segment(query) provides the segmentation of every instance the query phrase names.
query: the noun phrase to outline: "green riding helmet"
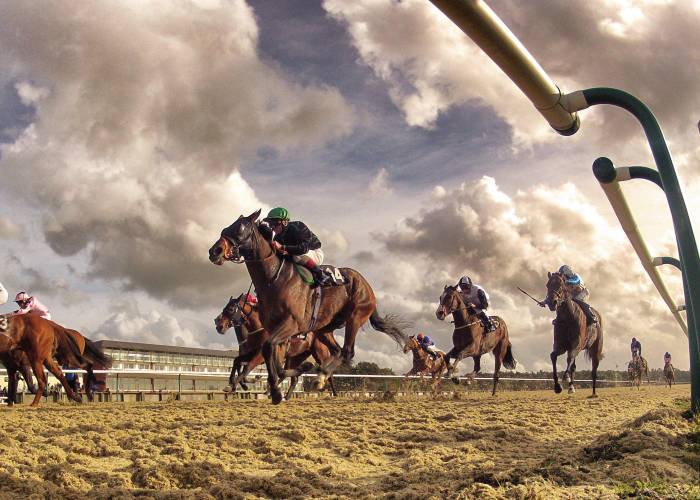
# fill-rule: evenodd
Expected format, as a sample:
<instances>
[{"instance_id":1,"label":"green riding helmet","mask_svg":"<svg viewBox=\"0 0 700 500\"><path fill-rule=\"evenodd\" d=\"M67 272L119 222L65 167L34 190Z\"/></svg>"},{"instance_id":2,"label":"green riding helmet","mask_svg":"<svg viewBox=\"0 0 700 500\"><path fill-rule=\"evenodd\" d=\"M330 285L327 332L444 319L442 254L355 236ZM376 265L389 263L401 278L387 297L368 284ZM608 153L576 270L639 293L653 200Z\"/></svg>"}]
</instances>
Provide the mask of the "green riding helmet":
<instances>
[{"instance_id":1,"label":"green riding helmet","mask_svg":"<svg viewBox=\"0 0 700 500\"><path fill-rule=\"evenodd\" d=\"M271 209L266 218L266 219L270 219L289 220L289 214L288 210L282 207L277 207L272 209Z\"/></svg>"}]
</instances>

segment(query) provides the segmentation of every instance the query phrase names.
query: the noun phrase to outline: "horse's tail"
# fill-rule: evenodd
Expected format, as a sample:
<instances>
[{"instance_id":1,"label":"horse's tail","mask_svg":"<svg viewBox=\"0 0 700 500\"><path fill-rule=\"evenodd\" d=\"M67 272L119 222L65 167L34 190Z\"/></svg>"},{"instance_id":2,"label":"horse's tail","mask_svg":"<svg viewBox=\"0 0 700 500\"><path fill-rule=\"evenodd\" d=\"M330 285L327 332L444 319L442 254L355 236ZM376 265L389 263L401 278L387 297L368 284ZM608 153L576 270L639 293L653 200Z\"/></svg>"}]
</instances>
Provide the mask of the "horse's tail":
<instances>
[{"instance_id":1,"label":"horse's tail","mask_svg":"<svg viewBox=\"0 0 700 500\"><path fill-rule=\"evenodd\" d=\"M89 359L93 364L98 364L102 366L106 369L111 367L113 362L112 358L104 353L94 342L84 337L85 345L85 350L84 354L85 358Z\"/></svg>"},{"instance_id":2,"label":"horse's tail","mask_svg":"<svg viewBox=\"0 0 700 500\"><path fill-rule=\"evenodd\" d=\"M57 357L62 364L67 365L79 365L83 359L83 353L78 343L69 330L55 323L54 331L59 349L58 348Z\"/></svg>"},{"instance_id":3,"label":"horse's tail","mask_svg":"<svg viewBox=\"0 0 700 500\"><path fill-rule=\"evenodd\" d=\"M399 316L390 314L383 317L380 316L376 308L375 308L369 319L371 326L376 330L385 333L393 339L399 346L403 347L408 337L403 333L402 329L409 326L408 322L402 320Z\"/></svg>"},{"instance_id":4,"label":"horse's tail","mask_svg":"<svg viewBox=\"0 0 700 500\"><path fill-rule=\"evenodd\" d=\"M596 341L591 345L591 347L585 350L584 353L587 360L591 360L593 357L599 361L604 358L603 350L604 338L604 325L602 316L598 312L598 311L592 308L595 313L597 317L598 321L596 328L598 329Z\"/></svg>"},{"instance_id":5,"label":"horse's tail","mask_svg":"<svg viewBox=\"0 0 700 500\"><path fill-rule=\"evenodd\" d=\"M517 362L513 356L512 351L512 345L509 340L508 342L506 354L503 360L503 365L506 369L513 370L516 368Z\"/></svg>"}]
</instances>

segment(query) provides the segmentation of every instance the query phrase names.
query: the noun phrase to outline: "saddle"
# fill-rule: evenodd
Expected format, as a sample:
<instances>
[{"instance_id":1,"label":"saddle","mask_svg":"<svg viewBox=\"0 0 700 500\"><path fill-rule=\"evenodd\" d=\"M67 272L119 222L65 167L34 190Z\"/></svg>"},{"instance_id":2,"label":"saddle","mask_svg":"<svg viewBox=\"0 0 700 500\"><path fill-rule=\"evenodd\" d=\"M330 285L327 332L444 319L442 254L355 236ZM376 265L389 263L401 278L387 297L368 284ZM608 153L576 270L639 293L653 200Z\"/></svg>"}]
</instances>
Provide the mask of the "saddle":
<instances>
[{"instance_id":1,"label":"saddle","mask_svg":"<svg viewBox=\"0 0 700 500\"><path fill-rule=\"evenodd\" d=\"M319 265L320 268L323 273L330 278L324 286L323 288L343 285L347 283L347 279L342 273L340 269L331 265ZM296 271L305 283L310 286L314 283L314 279L310 270L303 266L298 264L293 264Z\"/></svg>"}]
</instances>

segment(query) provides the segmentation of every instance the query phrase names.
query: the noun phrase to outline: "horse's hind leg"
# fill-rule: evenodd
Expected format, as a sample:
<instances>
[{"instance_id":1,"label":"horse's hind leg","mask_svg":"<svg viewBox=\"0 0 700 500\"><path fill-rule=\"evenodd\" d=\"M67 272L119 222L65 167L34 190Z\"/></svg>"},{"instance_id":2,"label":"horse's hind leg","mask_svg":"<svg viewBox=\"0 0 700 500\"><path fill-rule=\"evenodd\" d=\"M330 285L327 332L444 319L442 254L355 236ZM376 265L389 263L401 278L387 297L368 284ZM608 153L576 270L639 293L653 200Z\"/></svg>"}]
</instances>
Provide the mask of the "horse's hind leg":
<instances>
[{"instance_id":1,"label":"horse's hind leg","mask_svg":"<svg viewBox=\"0 0 700 500\"><path fill-rule=\"evenodd\" d=\"M296 386L298 381L298 377L297 376L294 376L290 377L290 382L289 387L285 395L285 399L288 400L290 399Z\"/></svg>"},{"instance_id":2,"label":"horse's hind leg","mask_svg":"<svg viewBox=\"0 0 700 500\"><path fill-rule=\"evenodd\" d=\"M41 397L44 393L47 383L47 378L46 374L44 370L42 360L36 359L31 362L32 366L32 369L37 380L38 387L34 398L30 406L37 406Z\"/></svg>"},{"instance_id":3,"label":"horse's hind leg","mask_svg":"<svg viewBox=\"0 0 700 500\"><path fill-rule=\"evenodd\" d=\"M82 403L82 398L73 391L59 366L53 358L47 358L44 363L50 372L60 381L66 392L69 398L78 403Z\"/></svg>"},{"instance_id":4,"label":"horse's hind leg","mask_svg":"<svg viewBox=\"0 0 700 500\"><path fill-rule=\"evenodd\" d=\"M591 373L592 383L592 396L596 396L596 391L597 371L600 361L597 356L597 355L593 356L592 357L592 369Z\"/></svg>"},{"instance_id":5,"label":"horse's hind leg","mask_svg":"<svg viewBox=\"0 0 700 500\"><path fill-rule=\"evenodd\" d=\"M11 407L15 403L18 383L18 377L19 375L17 370L8 366L7 368L8 384L6 404Z\"/></svg>"},{"instance_id":6,"label":"horse's hind leg","mask_svg":"<svg viewBox=\"0 0 700 500\"><path fill-rule=\"evenodd\" d=\"M493 378L493 383L492 396L496 396L496 391L499 379L499 373L501 366L502 362L499 354L497 353L496 357L495 358L495 364Z\"/></svg>"},{"instance_id":7,"label":"horse's hind leg","mask_svg":"<svg viewBox=\"0 0 700 500\"><path fill-rule=\"evenodd\" d=\"M85 368L87 372L86 376L85 387L85 392L89 402L94 402L94 392L93 387L96 380L94 375L93 368L92 364L88 364Z\"/></svg>"}]
</instances>

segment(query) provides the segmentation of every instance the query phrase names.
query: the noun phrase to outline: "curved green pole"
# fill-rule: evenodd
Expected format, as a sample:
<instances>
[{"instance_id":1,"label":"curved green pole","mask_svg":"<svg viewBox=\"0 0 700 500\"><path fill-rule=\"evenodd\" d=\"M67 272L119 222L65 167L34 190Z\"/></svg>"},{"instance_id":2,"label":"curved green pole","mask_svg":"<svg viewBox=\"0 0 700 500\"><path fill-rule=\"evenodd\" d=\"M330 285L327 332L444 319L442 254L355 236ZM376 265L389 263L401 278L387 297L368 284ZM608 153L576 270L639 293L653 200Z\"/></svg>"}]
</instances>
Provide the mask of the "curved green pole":
<instances>
[{"instance_id":1,"label":"curved green pole","mask_svg":"<svg viewBox=\"0 0 700 500\"><path fill-rule=\"evenodd\" d=\"M691 408L694 413L700 412L700 366L698 366L698 353L700 349L698 339L696 311L700 311L700 259L690 220L670 154L662 132L654 115L640 100L628 93L615 88L593 88L582 91L588 105L607 104L618 106L632 113L639 121L647 137L658 171L671 213L677 239L682 271L688 323L691 370Z\"/></svg>"}]
</instances>

